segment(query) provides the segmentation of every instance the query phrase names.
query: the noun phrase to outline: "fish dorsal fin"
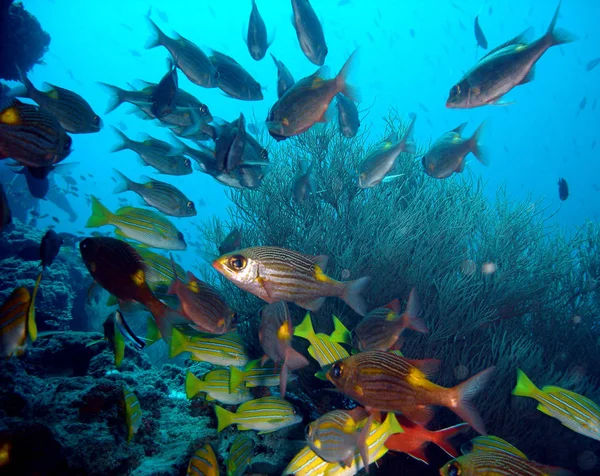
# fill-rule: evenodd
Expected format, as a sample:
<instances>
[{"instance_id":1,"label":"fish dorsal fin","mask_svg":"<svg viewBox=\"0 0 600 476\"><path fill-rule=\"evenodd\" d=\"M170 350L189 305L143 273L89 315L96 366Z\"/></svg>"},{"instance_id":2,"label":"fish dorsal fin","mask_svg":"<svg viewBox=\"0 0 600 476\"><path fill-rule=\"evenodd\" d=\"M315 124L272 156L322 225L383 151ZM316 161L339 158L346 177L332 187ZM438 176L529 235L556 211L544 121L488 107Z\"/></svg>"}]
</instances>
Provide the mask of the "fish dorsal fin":
<instances>
[{"instance_id":1,"label":"fish dorsal fin","mask_svg":"<svg viewBox=\"0 0 600 476\"><path fill-rule=\"evenodd\" d=\"M322 272L326 270L328 264L329 256L325 255L318 255L314 256L311 256L310 259L312 262L321 268Z\"/></svg>"},{"instance_id":2,"label":"fish dorsal fin","mask_svg":"<svg viewBox=\"0 0 600 476\"><path fill-rule=\"evenodd\" d=\"M530 27L515 37L491 50L479 60L480 62L489 56L503 49L508 46L513 45L524 44L529 42L533 36L534 32L534 28Z\"/></svg>"},{"instance_id":3,"label":"fish dorsal fin","mask_svg":"<svg viewBox=\"0 0 600 476\"><path fill-rule=\"evenodd\" d=\"M383 307L389 309L393 311L397 314L400 314L401 310L401 305L399 299L395 299Z\"/></svg>"},{"instance_id":4,"label":"fish dorsal fin","mask_svg":"<svg viewBox=\"0 0 600 476\"><path fill-rule=\"evenodd\" d=\"M448 132L453 133L458 133L456 134L462 135L463 130L464 130L468 123L469 122L465 122Z\"/></svg>"},{"instance_id":5,"label":"fish dorsal fin","mask_svg":"<svg viewBox=\"0 0 600 476\"><path fill-rule=\"evenodd\" d=\"M440 359L426 359L420 360L406 359L408 362L422 372L427 379L429 379L435 376L439 370L441 363Z\"/></svg>"}]
</instances>

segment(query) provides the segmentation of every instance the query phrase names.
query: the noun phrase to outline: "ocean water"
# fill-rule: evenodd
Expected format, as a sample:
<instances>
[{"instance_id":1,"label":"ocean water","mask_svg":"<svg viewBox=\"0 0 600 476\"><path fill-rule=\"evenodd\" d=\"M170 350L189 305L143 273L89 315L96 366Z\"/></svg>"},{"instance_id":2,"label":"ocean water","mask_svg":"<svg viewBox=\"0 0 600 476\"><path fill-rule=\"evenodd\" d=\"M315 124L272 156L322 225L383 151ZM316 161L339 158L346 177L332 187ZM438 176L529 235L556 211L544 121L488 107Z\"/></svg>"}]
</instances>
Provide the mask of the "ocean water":
<instances>
[{"instance_id":1,"label":"ocean water","mask_svg":"<svg viewBox=\"0 0 600 476\"><path fill-rule=\"evenodd\" d=\"M473 20L477 13L491 49L533 26L536 39L546 31L556 7L556 1L526 0L415 0L411 1L313 0L313 6L322 24L329 51L324 65L330 78L337 73L350 54L358 47L358 58L349 79L360 92L361 129L370 128L366 145L375 143L385 133L385 118L393 107L401 116L416 112L415 141L423 147L463 122L469 122L465 134L469 136L482 121L487 121L483 140L490 163L487 168L469 155L464 175L484 182L486 199L493 203L498 189L504 187L509 201L536 204L551 225L559 225L551 232L572 236L585 224L598 222L600 211L600 110L595 105L600 96L600 66L588 72L585 64L600 56L599 0L564 0L557 25L579 36L577 41L549 49L537 63L535 80L511 91L504 99L512 104L459 110L444 107L450 89L483 53L473 35ZM123 105L109 114L104 113L110 97L98 81L126 88L140 80L158 82L167 70L168 52L164 47L144 48L151 35L146 16L151 7L151 17L168 36L175 31L207 51L212 48L236 59L263 87L264 100L248 102L228 98L218 89L207 89L194 85L180 72L178 85L208 105L213 116L233 121L242 111L248 122L261 126L277 97L276 70L269 52L285 63L297 81L319 69L302 54L291 21L291 5L289 0L262 0L256 1L273 43L264 59L258 62L250 57L244 39L251 8L250 0L102 1L40 0L22 2L51 36L49 51L27 76L39 89L46 82L78 92L103 119L104 127L98 134L73 135L73 150L67 161L79 163L71 175L77 180L81 195L67 197L78 218L74 220L48 200L39 201L39 213L49 215L35 222L40 231L52 225L67 233L90 233L83 227L92 212L86 194L96 195L111 211L119 207L118 196L126 197L136 207L143 203L134 193L115 195L114 168L136 181L145 175L174 184L197 204L197 217L173 219L192 245L175 257L189 271L211 273L203 260L204 253L215 254L199 241L199 231L214 217L229 221L231 206L227 188L199 171L183 177L163 177L144 165L133 151L109 152L118 139L110 125L120 128L131 138L139 140L145 133L167 141L171 133L155 121L138 118L133 105ZM543 463L562 465L582 474L600 474L598 442L572 435L556 422L551 448L560 448L560 437L569 439L568 450L555 458L534 458ZM586 389L600 397L596 363L576 361L578 341L569 336L540 334L535 339L564 341L571 364L561 367L563 356L550 344L543 352L550 366L563 377L575 366L584 367L590 380L572 390ZM437 469L404 457L386 458L374 474L435 474ZM590 337L583 345L598 344L598 294L590 294L587 303ZM570 195L565 202L558 198L558 178L567 179ZM141 474L138 466L123 464L113 474ZM156 471L145 465L146 474L182 474L182 467ZM564 308L566 321L578 316L570 301ZM259 465L253 474L277 474L283 470L280 464L273 473ZM223 447L223 441L213 434L201 440ZM95 474L84 459L80 464L81 474ZM511 359L511 372L528 359ZM517 415L508 398L502 410ZM0 161L0 175L7 177L7 167ZM543 443L529 442L543 455ZM187 447L177 456L186 459L191 455ZM57 186L67 188L62 177L55 177ZM595 280L595 260L587 272ZM445 180L458 183L462 177L455 175ZM336 109L332 107L331 121L337 121ZM523 334L535 334L535 324ZM298 435L291 435L291 445L297 443ZM595 349L586 349L586 355L596 355ZM226 452L219 456L222 468ZM291 182L292 175L280 179Z\"/></svg>"}]
</instances>

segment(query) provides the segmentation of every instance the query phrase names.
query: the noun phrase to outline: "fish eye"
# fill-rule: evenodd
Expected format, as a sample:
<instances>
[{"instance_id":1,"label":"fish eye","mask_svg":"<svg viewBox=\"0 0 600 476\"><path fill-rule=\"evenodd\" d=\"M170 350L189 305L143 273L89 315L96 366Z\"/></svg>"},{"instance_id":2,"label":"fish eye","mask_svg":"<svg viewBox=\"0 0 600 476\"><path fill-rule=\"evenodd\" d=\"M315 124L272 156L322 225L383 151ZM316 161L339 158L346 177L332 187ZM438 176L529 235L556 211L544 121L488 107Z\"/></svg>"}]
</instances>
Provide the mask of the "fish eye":
<instances>
[{"instance_id":1,"label":"fish eye","mask_svg":"<svg viewBox=\"0 0 600 476\"><path fill-rule=\"evenodd\" d=\"M231 317L231 323L235 325L236 324L237 324L239 317L237 313L236 312L232 312Z\"/></svg>"},{"instance_id":2,"label":"fish eye","mask_svg":"<svg viewBox=\"0 0 600 476\"><path fill-rule=\"evenodd\" d=\"M99 126L100 121L100 117L98 115L94 115L93 120L92 118L92 123L97 126L98 124Z\"/></svg>"},{"instance_id":3,"label":"fish eye","mask_svg":"<svg viewBox=\"0 0 600 476\"><path fill-rule=\"evenodd\" d=\"M451 90L450 95L452 98L456 98L460 95L461 91L461 89L459 85L455 85Z\"/></svg>"},{"instance_id":4,"label":"fish eye","mask_svg":"<svg viewBox=\"0 0 600 476\"><path fill-rule=\"evenodd\" d=\"M451 463L448 467L448 476L460 476L461 474L461 469L459 465L455 462L453 463Z\"/></svg>"},{"instance_id":5,"label":"fish eye","mask_svg":"<svg viewBox=\"0 0 600 476\"><path fill-rule=\"evenodd\" d=\"M229 262L229 267L235 270L241 270L245 268L247 264L247 261L245 257L241 255L234 255L229 258L228 264Z\"/></svg>"},{"instance_id":6,"label":"fish eye","mask_svg":"<svg viewBox=\"0 0 600 476\"><path fill-rule=\"evenodd\" d=\"M189 210L195 210L195 206L193 202L192 201L188 201L186 205Z\"/></svg>"},{"instance_id":7,"label":"fish eye","mask_svg":"<svg viewBox=\"0 0 600 476\"><path fill-rule=\"evenodd\" d=\"M185 158L187 159L184 160L184 164L186 168L190 168L191 167L191 163L190 159Z\"/></svg>"},{"instance_id":8,"label":"fish eye","mask_svg":"<svg viewBox=\"0 0 600 476\"><path fill-rule=\"evenodd\" d=\"M266 149L262 149L260 154L262 159L268 160L268 151Z\"/></svg>"},{"instance_id":9,"label":"fish eye","mask_svg":"<svg viewBox=\"0 0 600 476\"><path fill-rule=\"evenodd\" d=\"M200 109L200 111L203 115L207 115L208 109L206 106L207 105L202 104L199 109Z\"/></svg>"},{"instance_id":10,"label":"fish eye","mask_svg":"<svg viewBox=\"0 0 600 476\"><path fill-rule=\"evenodd\" d=\"M335 364L334 365L331 370L331 374L333 378L338 378L341 376L343 369L343 365L339 362Z\"/></svg>"}]
</instances>

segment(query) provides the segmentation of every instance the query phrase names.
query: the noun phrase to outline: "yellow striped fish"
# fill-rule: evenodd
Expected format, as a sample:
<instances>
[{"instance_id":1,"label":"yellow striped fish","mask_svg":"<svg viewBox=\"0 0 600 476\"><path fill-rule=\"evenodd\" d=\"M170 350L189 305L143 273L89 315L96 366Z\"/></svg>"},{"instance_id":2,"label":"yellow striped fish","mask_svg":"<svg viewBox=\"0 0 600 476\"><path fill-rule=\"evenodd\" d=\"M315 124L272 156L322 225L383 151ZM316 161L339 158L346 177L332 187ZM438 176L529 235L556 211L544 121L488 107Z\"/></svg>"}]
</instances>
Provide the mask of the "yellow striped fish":
<instances>
[{"instance_id":1,"label":"yellow striped fish","mask_svg":"<svg viewBox=\"0 0 600 476\"><path fill-rule=\"evenodd\" d=\"M475 452L464 455L450 461L440 469L440 476L463 476L496 475L523 476L563 476L574 475L570 471L557 467L553 467L530 461L502 451L498 452Z\"/></svg>"},{"instance_id":2,"label":"yellow striped fish","mask_svg":"<svg viewBox=\"0 0 600 476\"><path fill-rule=\"evenodd\" d=\"M24 287L17 288L8 296L0 309L0 356L7 357L24 355L27 344L28 337L33 343L37 338L37 326L35 320L35 300L42 275L41 272L36 281L32 294Z\"/></svg>"},{"instance_id":3,"label":"yellow striped fish","mask_svg":"<svg viewBox=\"0 0 600 476\"><path fill-rule=\"evenodd\" d=\"M218 406L214 406L218 422L218 432L231 425L236 424L238 430L242 431L249 430L257 430L261 434L273 432L300 422L303 418L297 414L293 406L287 401L277 397L266 397L246 402L240 405L235 413L226 410Z\"/></svg>"},{"instance_id":4,"label":"yellow striped fish","mask_svg":"<svg viewBox=\"0 0 600 476\"><path fill-rule=\"evenodd\" d=\"M168 287L175 278L173 267L174 266L178 276L185 276L185 270L177 263L172 264L170 259L158 253L152 251L134 242L128 243L135 249L142 258L146 266L146 282L154 292L158 286L163 286Z\"/></svg>"},{"instance_id":5,"label":"yellow striped fish","mask_svg":"<svg viewBox=\"0 0 600 476\"><path fill-rule=\"evenodd\" d=\"M128 437L127 441L129 442L138 431L142 421L142 413L138 399L134 392L126 385L123 387L123 392L125 403L125 413L128 430Z\"/></svg>"},{"instance_id":6,"label":"yellow striped fish","mask_svg":"<svg viewBox=\"0 0 600 476\"><path fill-rule=\"evenodd\" d=\"M554 386L544 386L540 391L522 370L518 369L517 383L512 395L530 397L539 402L537 409L543 413L557 419L566 427L576 432L596 440L600 440L600 406L586 397L562 388Z\"/></svg>"},{"instance_id":7,"label":"yellow striped fish","mask_svg":"<svg viewBox=\"0 0 600 476\"><path fill-rule=\"evenodd\" d=\"M169 357L172 358L184 352L191 352L191 360L207 362L221 366L244 366L250 361L246 348L242 339L237 332L232 332L218 336L192 337L185 335L178 329L174 327L171 340Z\"/></svg>"},{"instance_id":8,"label":"yellow striped fish","mask_svg":"<svg viewBox=\"0 0 600 476\"><path fill-rule=\"evenodd\" d=\"M465 443L461 447L461 452L464 454L472 452L504 452L524 459L528 459L526 455L517 448L508 442L496 436L489 435L485 436L479 436Z\"/></svg>"},{"instance_id":9,"label":"yellow striped fish","mask_svg":"<svg viewBox=\"0 0 600 476\"><path fill-rule=\"evenodd\" d=\"M263 366L258 365L262 359L257 359L250 362L242 369L232 366L230 368L230 392L242 384L248 388L263 386L269 387L279 385L280 379L279 374L276 370L273 361L266 362ZM290 374L288 380L292 380L296 378L296 374Z\"/></svg>"},{"instance_id":10,"label":"yellow striped fish","mask_svg":"<svg viewBox=\"0 0 600 476\"><path fill-rule=\"evenodd\" d=\"M231 445L227 462L227 476L242 476L252 459L254 448L254 443L252 439L244 435L239 434Z\"/></svg>"},{"instance_id":11,"label":"yellow striped fish","mask_svg":"<svg viewBox=\"0 0 600 476\"><path fill-rule=\"evenodd\" d=\"M337 281L324 273L329 258L323 255L317 256L306 255L282 248L264 246L243 249L222 256L213 261L212 266L220 273L240 288L253 294L269 303L274 303L280 301L293 302L304 309L316 311L322 306L326 297L333 296L341 298L356 312L362 316L366 315L366 303L360 294L368 283L370 278L364 277L354 281L345 282Z\"/></svg>"},{"instance_id":12,"label":"yellow striped fish","mask_svg":"<svg viewBox=\"0 0 600 476\"><path fill-rule=\"evenodd\" d=\"M187 476L219 476L219 468L217 458L210 444L207 444L196 451L189 461L187 472Z\"/></svg>"},{"instance_id":13,"label":"yellow striped fish","mask_svg":"<svg viewBox=\"0 0 600 476\"><path fill-rule=\"evenodd\" d=\"M101 204L97 197L91 196L92 208L92 215L88 220L85 226L89 228L110 225L117 227L115 232L118 236L132 239L153 247L172 250L184 250L187 246L183 235L172 223L159 213L143 209L131 207L123 207L113 213Z\"/></svg>"},{"instance_id":14,"label":"yellow striped fish","mask_svg":"<svg viewBox=\"0 0 600 476\"><path fill-rule=\"evenodd\" d=\"M354 458L349 466L344 466L340 463L331 463L322 459L306 445L292 460L283 472L283 475L308 476L318 475L341 476L349 476L354 475L364 467L363 462L358 450L354 453ZM369 463L375 462L385 455L388 450L385 446L385 442L392 434L401 433L402 429L393 413L388 413L385 421L381 424L374 421L366 439L366 443Z\"/></svg>"},{"instance_id":15,"label":"yellow striped fish","mask_svg":"<svg viewBox=\"0 0 600 476\"><path fill-rule=\"evenodd\" d=\"M310 314L308 312L304 319L294 330L294 336L301 337L307 339L311 344L308 350L310 355L319 363L321 367L331 364L339 360L342 360L350 355L335 339L344 338L345 334L339 327L342 323L334 316L334 326L338 326L334 331L331 336L322 333L316 334L312 325Z\"/></svg>"},{"instance_id":16,"label":"yellow striped fish","mask_svg":"<svg viewBox=\"0 0 600 476\"><path fill-rule=\"evenodd\" d=\"M188 370L186 374L185 386L187 399L193 399L198 393L202 392L206 393L206 400L211 401L215 400L223 404L232 405L236 405L253 399L253 397L249 390L243 387L237 388L233 392L229 393L229 381L230 379L229 370L225 369L216 369L206 374L201 380Z\"/></svg>"}]
</instances>

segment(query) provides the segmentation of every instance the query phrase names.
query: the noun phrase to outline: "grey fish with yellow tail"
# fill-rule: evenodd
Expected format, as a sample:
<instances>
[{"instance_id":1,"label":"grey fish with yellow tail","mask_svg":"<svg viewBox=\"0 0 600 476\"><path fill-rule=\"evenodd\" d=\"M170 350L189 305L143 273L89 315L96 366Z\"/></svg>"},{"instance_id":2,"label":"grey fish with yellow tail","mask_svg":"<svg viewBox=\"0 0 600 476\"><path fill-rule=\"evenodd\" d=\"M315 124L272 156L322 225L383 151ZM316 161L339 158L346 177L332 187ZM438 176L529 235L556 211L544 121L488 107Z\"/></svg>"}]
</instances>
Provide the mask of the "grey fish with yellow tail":
<instances>
[{"instance_id":1,"label":"grey fish with yellow tail","mask_svg":"<svg viewBox=\"0 0 600 476\"><path fill-rule=\"evenodd\" d=\"M196 451L192 456L189 463L186 475L189 476L219 476L219 467L216 455L210 444L207 444Z\"/></svg>"},{"instance_id":2,"label":"grey fish with yellow tail","mask_svg":"<svg viewBox=\"0 0 600 476\"><path fill-rule=\"evenodd\" d=\"M206 393L206 401L216 401L222 404L233 405L237 405L247 401L252 400L253 396L249 390L243 387L239 387L230 393L229 388L230 375L228 369L216 369L204 375L202 379L197 378L189 369L186 373L185 386L187 399L191 399L200 393Z\"/></svg>"},{"instance_id":3,"label":"grey fish with yellow tail","mask_svg":"<svg viewBox=\"0 0 600 476\"><path fill-rule=\"evenodd\" d=\"M121 143L113 148L111 152L116 152L128 149L133 151L140 156L145 165L152 166L162 173L170 175L187 175L192 173L192 167L190 159L183 156L169 143L159 140L149 136L142 142L134 141L127 137L124 133L114 127L113 129L121 139Z\"/></svg>"},{"instance_id":4,"label":"grey fish with yellow tail","mask_svg":"<svg viewBox=\"0 0 600 476\"><path fill-rule=\"evenodd\" d=\"M65 131L54 115L34 105L26 104L14 99L5 108L0 110L0 159L11 158L24 166L33 168L46 167L59 163L67 157L71 152L72 139Z\"/></svg>"},{"instance_id":5,"label":"grey fish with yellow tail","mask_svg":"<svg viewBox=\"0 0 600 476\"><path fill-rule=\"evenodd\" d=\"M358 92L348 84L347 79L354 59L357 52L355 51L347 60L336 77L332 79L324 79L323 73L320 69L312 75L301 79L288 89L285 93L272 107L269 112L266 123L270 135L278 141L300 134L319 122L327 122L326 113L333 98L340 92L352 100L358 101Z\"/></svg>"},{"instance_id":6,"label":"grey fish with yellow tail","mask_svg":"<svg viewBox=\"0 0 600 476\"><path fill-rule=\"evenodd\" d=\"M132 191L140 195L147 204L155 208L166 215L178 217L189 217L197 215L195 204L190 200L177 188L170 184L150 178L146 178L146 183L138 183L133 181L117 170L113 170L122 181L115 189L113 193L121 193L127 191Z\"/></svg>"},{"instance_id":7,"label":"grey fish with yellow tail","mask_svg":"<svg viewBox=\"0 0 600 476\"><path fill-rule=\"evenodd\" d=\"M243 403L239 406L235 412L231 412L222 408L217 405L214 407L218 422L218 433L230 425L237 425L238 431L256 430L261 434L273 432L283 428L291 426L300 422L303 418L296 411L292 404L287 401L277 397L264 397Z\"/></svg>"},{"instance_id":8,"label":"grey fish with yellow tail","mask_svg":"<svg viewBox=\"0 0 600 476\"><path fill-rule=\"evenodd\" d=\"M195 44L180 35L176 34L176 38L172 38L163 33L157 25L148 17L148 21L155 36L148 43L146 47L150 49L159 46L164 46L170 53L176 65L187 77L191 82L199 86L210 88L217 87L218 72L205 53Z\"/></svg>"},{"instance_id":9,"label":"grey fish with yellow tail","mask_svg":"<svg viewBox=\"0 0 600 476\"><path fill-rule=\"evenodd\" d=\"M360 351L373 350L383 350L398 349L402 332L407 328L422 333L427 333L428 329L424 321L416 316L420 311L420 306L415 288L410 293L405 312L401 315L400 302L396 299L385 307L374 309L356 325L352 332L352 345Z\"/></svg>"},{"instance_id":10,"label":"grey fish with yellow tail","mask_svg":"<svg viewBox=\"0 0 600 476\"><path fill-rule=\"evenodd\" d=\"M221 366L243 366L247 364L250 359L244 342L237 332L232 332L222 335L199 337L191 337L174 328L173 330L169 353L169 357L172 358L184 352L191 352L191 360L206 362Z\"/></svg>"},{"instance_id":11,"label":"grey fish with yellow tail","mask_svg":"<svg viewBox=\"0 0 600 476\"><path fill-rule=\"evenodd\" d=\"M231 445L227 462L227 476L242 476L251 462L254 450L254 443L252 439L245 435L241 434L236 437Z\"/></svg>"},{"instance_id":12,"label":"grey fish with yellow tail","mask_svg":"<svg viewBox=\"0 0 600 476\"><path fill-rule=\"evenodd\" d=\"M322 416L308 425L306 432L306 437L309 447L323 460L336 463L342 462L346 466L351 466L357 450L360 454L365 469L369 467L368 450L366 444L366 439L370 430L370 421L360 431L358 428L357 423L346 410L334 410Z\"/></svg>"},{"instance_id":13,"label":"grey fish with yellow tail","mask_svg":"<svg viewBox=\"0 0 600 476\"><path fill-rule=\"evenodd\" d=\"M322 459L307 446L296 455L284 470L283 475L308 476L320 475L343 476L351 476L357 474L363 467L363 460L357 449L350 465L344 467L342 463L334 463L328 462ZM368 461L372 463L376 462L388 452L385 443L390 436L403 431L394 414L389 412L384 422L380 424L374 421L370 428L369 434L366 439L366 445L368 453Z\"/></svg>"},{"instance_id":14,"label":"grey fish with yellow tail","mask_svg":"<svg viewBox=\"0 0 600 476\"><path fill-rule=\"evenodd\" d=\"M143 209L131 207L123 207L113 213L101 204L96 197L90 196L92 204L92 215L85 224L86 228L110 225L117 227L116 234L121 237L130 238L152 247L171 250L184 250L187 246L183 235L172 223L159 213Z\"/></svg>"},{"instance_id":15,"label":"grey fish with yellow tail","mask_svg":"<svg viewBox=\"0 0 600 476\"><path fill-rule=\"evenodd\" d=\"M466 156L471 153L484 165L490 165L480 143L480 137L484 129L485 122L480 125L470 138L466 139L460 136L468 123L463 123L454 129L446 133L436 140L429 150L422 156L422 162L426 174L434 178L443 179L447 178L454 173L463 173L466 161Z\"/></svg>"},{"instance_id":16,"label":"grey fish with yellow tail","mask_svg":"<svg viewBox=\"0 0 600 476\"><path fill-rule=\"evenodd\" d=\"M600 406L590 399L571 391L555 386L544 386L540 391L520 368L518 370L517 383L511 394L515 395L532 398L539 403L537 409L543 413L560 421L563 425L572 430L583 435L600 441Z\"/></svg>"},{"instance_id":17,"label":"grey fish with yellow tail","mask_svg":"<svg viewBox=\"0 0 600 476\"><path fill-rule=\"evenodd\" d=\"M187 284L180 280L176 273L175 267L173 267L174 279L168 290L168 294L175 294L179 299L181 306L180 312L191 321L192 326L198 330L212 334L224 334L230 331L235 324L236 315L218 291L210 285L198 279L190 272L187 273ZM174 263L172 256L171 258L172 263Z\"/></svg>"},{"instance_id":18,"label":"grey fish with yellow tail","mask_svg":"<svg viewBox=\"0 0 600 476\"><path fill-rule=\"evenodd\" d=\"M26 287L18 287L7 297L0 309L0 356L5 358L23 355L26 349L28 339L33 343L37 338L37 327L35 319L35 301L42 274L38 275L32 294Z\"/></svg>"},{"instance_id":19,"label":"grey fish with yellow tail","mask_svg":"<svg viewBox=\"0 0 600 476\"><path fill-rule=\"evenodd\" d=\"M277 91L278 99L282 97L284 93L294 85L295 81L292 75L287 67L272 54L271 55L273 60L278 71L277 80Z\"/></svg>"},{"instance_id":20,"label":"grey fish with yellow tail","mask_svg":"<svg viewBox=\"0 0 600 476\"><path fill-rule=\"evenodd\" d=\"M311 317L308 312L304 319L294 330L294 335L308 340L311 344L308 350L310 355L323 367L350 356L348 351L339 344L343 343L350 343L349 332L337 317L333 316L334 320L334 331L330 336L322 333L316 333L312 325Z\"/></svg>"},{"instance_id":21,"label":"grey fish with yellow tail","mask_svg":"<svg viewBox=\"0 0 600 476\"><path fill-rule=\"evenodd\" d=\"M314 10L309 0L292 0L292 7L293 11L292 22L295 29L300 46L307 59L316 65L323 66L328 51L321 23Z\"/></svg>"},{"instance_id":22,"label":"grey fish with yellow tail","mask_svg":"<svg viewBox=\"0 0 600 476\"><path fill-rule=\"evenodd\" d=\"M280 301L293 302L304 309L316 311L320 308L328 296L340 297L356 312L361 315L366 315L366 303L360 294L368 283L370 278L364 277L354 281L343 282L335 280L324 273L328 260L327 256L315 256L305 255L294 251L276 247L263 246L247 248L224 255L213 261L212 267L240 288L253 294L269 303Z\"/></svg>"},{"instance_id":23,"label":"grey fish with yellow tail","mask_svg":"<svg viewBox=\"0 0 600 476\"><path fill-rule=\"evenodd\" d=\"M415 145L412 141L412 136L416 119L416 114L410 114L410 122L404 132L402 139L394 144L391 140L386 140L375 150L366 157L359 167L358 174L358 186L361 188L370 188L380 184L394 167L401 153L415 154Z\"/></svg>"},{"instance_id":24,"label":"grey fish with yellow tail","mask_svg":"<svg viewBox=\"0 0 600 476\"><path fill-rule=\"evenodd\" d=\"M504 452L474 452L459 457L445 464L440 470L440 476L466 476L489 475L532 476L574 476L574 473L562 468L549 466L538 463L515 456Z\"/></svg>"},{"instance_id":25,"label":"grey fish with yellow tail","mask_svg":"<svg viewBox=\"0 0 600 476\"><path fill-rule=\"evenodd\" d=\"M73 91L49 84L50 90L45 92L38 90L26 76L21 73L21 79L26 89L26 97L32 99L44 110L55 116L65 131L72 133L94 133L99 131L102 127L102 121L85 99Z\"/></svg>"},{"instance_id":26,"label":"grey fish with yellow tail","mask_svg":"<svg viewBox=\"0 0 600 476\"><path fill-rule=\"evenodd\" d=\"M142 412L138 398L132 390L126 385L123 388L124 403L126 423L128 431L128 435L127 439L128 443L132 440L134 435L138 432L142 422Z\"/></svg>"},{"instance_id":27,"label":"grey fish with yellow tail","mask_svg":"<svg viewBox=\"0 0 600 476\"><path fill-rule=\"evenodd\" d=\"M542 37L530 43L526 41L531 29L492 50L485 56L458 81L451 89L446 104L446 108L472 108L492 104L498 104L502 97L516 86L528 83L534 79L536 63L549 48L574 41L576 37L564 30L555 28L558 19L561 2L559 2L550 25Z\"/></svg>"},{"instance_id":28,"label":"grey fish with yellow tail","mask_svg":"<svg viewBox=\"0 0 600 476\"><path fill-rule=\"evenodd\" d=\"M289 308L285 302L281 301L263 307L261 313L261 319L259 327L259 342L265 354L263 358L263 362L270 358L276 365L282 363L280 375L280 390L281 398L285 398L288 376L288 372L300 369L309 365L308 360L291 346L291 341L293 334L293 328Z\"/></svg>"},{"instance_id":29,"label":"grey fish with yellow tail","mask_svg":"<svg viewBox=\"0 0 600 476\"><path fill-rule=\"evenodd\" d=\"M351 356L332 365L325 376L340 391L364 406L387 412L399 412L416 423L427 424L433 416L432 405L444 406L456 414L480 434L485 434L485 426L479 414L471 402L472 398L485 387L495 367L484 370L453 388L444 388L433 383L428 379L439 369L439 361L431 359L418 361L405 358L390 352L376 350L361 352Z\"/></svg>"}]
</instances>

